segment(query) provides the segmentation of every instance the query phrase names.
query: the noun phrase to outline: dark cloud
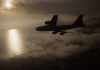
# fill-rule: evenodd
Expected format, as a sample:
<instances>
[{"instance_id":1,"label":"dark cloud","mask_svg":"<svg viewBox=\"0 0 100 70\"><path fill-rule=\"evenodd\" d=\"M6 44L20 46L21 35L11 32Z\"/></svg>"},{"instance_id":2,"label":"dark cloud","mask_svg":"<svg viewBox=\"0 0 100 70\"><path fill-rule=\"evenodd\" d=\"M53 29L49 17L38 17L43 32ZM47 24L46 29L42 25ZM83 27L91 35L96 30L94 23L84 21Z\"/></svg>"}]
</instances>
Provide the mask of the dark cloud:
<instances>
[{"instance_id":1,"label":"dark cloud","mask_svg":"<svg viewBox=\"0 0 100 70\"><path fill-rule=\"evenodd\" d=\"M86 26L85 28L76 29L76 32L79 33L88 34L88 35L92 34L96 34L100 33L100 18L90 18L86 20L84 21L86 22L84 22Z\"/></svg>"},{"instance_id":2,"label":"dark cloud","mask_svg":"<svg viewBox=\"0 0 100 70\"><path fill-rule=\"evenodd\" d=\"M45 13L50 14L75 14L73 15L80 14L100 14L99 11L100 13L99 5L100 7L100 1L96 0L97 1L92 0L86 1L88 0L80 1L79 0L73 1L65 1L65 0L61 2L58 1L58 2L53 1L55 2L51 1L50 2L46 1L34 2L35 1L31 2L24 2L26 3L20 2L16 3L15 6L17 8L13 9L13 10L21 12L22 10L22 12L35 13L40 13L44 14L42 13L47 14Z\"/></svg>"},{"instance_id":3,"label":"dark cloud","mask_svg":"<svg viewBox=\"0 0 100 70\"><path fill-rule=\"evenodd\" d=\"M47 0L39 1L41 0L35 1L20 1L16 0L18 1L14 1L13 0L12 5L15 6L10 9L5 8L7 7L1 7L4 9L0 10L1 11L0 14L2 17L0 17L1 26L0 28L3 29L17 28L26 27L28 25L28 26L32 24L33 22L33 25L36 25L36 22L39 26L39 24L43 23L47 20L49 20L53 17L49 17L54 14L58 14L59 15L58 24L65 24L65 22L69 22L71 21L73 23L72 21L76 20L77 17L74 16L81 14L87 14L85 15L84 16L85 19L90 18L91 18L91 16L95 18L99 18L99 13L100 11L99 6L99 2L98 0L94 1L93 0L89 1L84 0L83 2L83 0L81 1L76 0L76 1L63 0L61 1L62 0L56 1ZM19 23L21 25L16 25ZM26 26L24 26L25 24ZM3 5L3 2L2 3ZM50 19L47 19L48 18Z\"/></svg>"},{"instance_id":4,"label":"dark cloud","mask_svg":"<svg viewBox=\"0 0 100 70\"><path fill-rule=\"evenodd\" d=\"M44 69L48 70L63 69L63 70L70 69L68 70L75 69L73 70L82 69L97 69L99 68L100 54L100 43L99 45L100 38L100 34L94 34L90 35L82 34L83 33L79 34L76 33L72 34L67 34L63 36L58 35L54 36L52 34L43 32L44 33L37 33L39 32L33 33L35 32L31 33L32 32L27 33L23 32L24 40L24 45L25 43L24 49L26 49L24 54L18 55L20 56L15 56L12 58L6 60L2 59L0 59L0 69L6 70L7 69L22 70L33 69L37 69L39 70Z\"/></svg>"}]
</instances>

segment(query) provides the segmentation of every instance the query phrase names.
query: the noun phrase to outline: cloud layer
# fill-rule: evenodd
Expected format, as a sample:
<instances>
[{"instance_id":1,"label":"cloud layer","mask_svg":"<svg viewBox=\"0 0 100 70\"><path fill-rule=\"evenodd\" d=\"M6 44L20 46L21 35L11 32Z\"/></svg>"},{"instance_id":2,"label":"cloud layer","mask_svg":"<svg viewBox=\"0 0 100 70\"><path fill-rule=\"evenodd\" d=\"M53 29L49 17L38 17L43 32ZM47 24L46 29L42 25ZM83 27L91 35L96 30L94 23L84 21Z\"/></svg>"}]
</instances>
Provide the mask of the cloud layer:
<instances>
[{"instance_id":1,"label":"cloud layer","mask_svg":"<svg viewBox=\"0 0 100 70\"><path fill-rule=\"evenodd\" d=\"M3 51L0 51L0 63L1 69L13 69L13 68L21 70L21 69L25 70L30 69L48 69L46 70L52 69L56 69L56 68L65 70L68 69L73 69L77 70L78 69L82 69L84 66L84 69L91 69L91 67L92 66L93 66L92 68L96 68L97 69L99 64L100 52L99 53L100 47L99 47L100 45L99 43L100 39L100 33L98 33L88 34L88 29L87 29L81 29L79 28L75 30L81 30L77 33L78 32L74 30L73 31L72 29L73 33L68 33L62 36L58 35L60 34L54 35L52 35L51 32L37 32L31 29L34 29L32 28L30 29L24 29L20 31L21 33L21 35L24 41L23 42L24 44L23 49L23 53L20 55L14 55L12 58L11 56L8 60L9 55L6 51L6 53L3 53ZM83 30L85 30L87 31L84 34ZM88 63L90 66L87 67ZM96 63L96 66L93 65ZM37 67L40 66L39 68ZM0 36L2 36L1 34ZM2 38L4 38L3 36ZM1 38L0 40L2 40ZM5 59L7 60L4 60ZM81 66L83 67L80 67Z\"/></svg>"},{"instance_id":2,"label":"cloud layer","mask_svg":"<svg viewBox=\"0 0 100 70\"><path fill-rule=\"evenodd\" d=\"M74 15L81 14L89 14L87 15L92 14L100 14L99 12L100 12L99 6L100 6L100 5L99 5L100 1L96 0L95 1L93 0L88 0L90 1L85 0L79 1L80 0L72 1L67 0L69 1L64 0L60 1L61 0L57 1L53 1L49 0L51 1L47 0L40 1L36 0L38 1L32 0L34 1L13 1L13 3L11 4L13 4L15 8L12 8L11 11L14 12L25 12L30 13L45 14L69 14L73 15L74 13ZM5 10L7 10L6 8Z\"/></svg>"}]
</instances>

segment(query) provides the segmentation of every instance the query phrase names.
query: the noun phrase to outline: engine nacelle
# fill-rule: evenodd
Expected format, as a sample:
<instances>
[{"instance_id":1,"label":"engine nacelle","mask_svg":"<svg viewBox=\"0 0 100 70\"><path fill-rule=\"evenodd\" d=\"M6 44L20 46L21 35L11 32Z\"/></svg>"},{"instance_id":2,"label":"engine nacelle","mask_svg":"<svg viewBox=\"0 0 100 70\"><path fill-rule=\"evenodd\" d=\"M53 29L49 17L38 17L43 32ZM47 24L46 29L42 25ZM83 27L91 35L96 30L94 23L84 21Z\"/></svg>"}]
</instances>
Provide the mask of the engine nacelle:
<instances>
[{"instance_id":1,"label":"engine nacelle","mask_svg":"<svg viewBox=\"0 0 100 70\"><path fill-rule=\"evenodd\" d=\"M61 34L60 32L60 35L64 35L65 33L66 32L62 32Z\"/></svg>"},{"instance_id":2,"label":"engine nacelle","mask_svg":"<svg viewBox=\"0 0 100 70\"><path fill-rule=\"evenodd\" d=\"M45 24L50 24L52 22L50 21L46 21Z\"/></svg>"},{"instance_id":3,"label":"engine nacelle","mask_svg":"<svg viewBox=\"0 0 100 70\"><path fill-rule=\"evenodd\" d=\"M52 32L52 34L57 34L59 32Z\"/></svg>"}]
</instances>

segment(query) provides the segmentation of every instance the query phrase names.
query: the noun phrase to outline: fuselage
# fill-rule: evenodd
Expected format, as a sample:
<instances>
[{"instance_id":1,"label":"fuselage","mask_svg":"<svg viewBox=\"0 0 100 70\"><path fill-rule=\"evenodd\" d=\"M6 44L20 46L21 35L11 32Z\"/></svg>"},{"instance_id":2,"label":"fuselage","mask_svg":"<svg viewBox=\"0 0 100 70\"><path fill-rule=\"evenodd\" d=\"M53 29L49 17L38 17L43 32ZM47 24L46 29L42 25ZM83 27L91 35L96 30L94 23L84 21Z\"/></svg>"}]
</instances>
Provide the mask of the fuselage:
<instances>
[{"instance_id":1,"label":"fuselage","mask_svg":"<svg viewBox=\"0 0 100 70\"><path fill-rule=\"evenodd\" d=\"M76 26L70 25L62 25L54 27L48 26L41 26L35 29L35 30L40 31L58 31L71 29L76 28ZM78 25L77 27L79 27Z\"/></svg>"}]
</instances>

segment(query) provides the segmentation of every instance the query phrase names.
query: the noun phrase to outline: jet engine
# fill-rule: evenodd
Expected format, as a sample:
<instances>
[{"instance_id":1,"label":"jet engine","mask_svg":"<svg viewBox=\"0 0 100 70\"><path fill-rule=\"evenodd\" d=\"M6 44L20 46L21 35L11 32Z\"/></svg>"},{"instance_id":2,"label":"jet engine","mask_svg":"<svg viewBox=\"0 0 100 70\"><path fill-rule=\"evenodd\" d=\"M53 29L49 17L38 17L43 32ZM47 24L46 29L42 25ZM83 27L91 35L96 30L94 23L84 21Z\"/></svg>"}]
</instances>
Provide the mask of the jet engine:
<instances>
[{"instance_id":1,"label":"jet engine","mask_svg":"<svg viewBox=\"0 0 100 70\"><path fill-rule=\"evenodd\" d=\"M65 33L66 32L61 32L60 35L64 35Z\"/></svg>"},{"instance_id":2,"label":"jet engine","mask_svg":"<svg viewBox=\"0 0 100 70\"><path fill-rule=\"evenodd\" d=\"M57 32L52 32L52 34L57 34Z\"/></svg>"}]
</instances>

